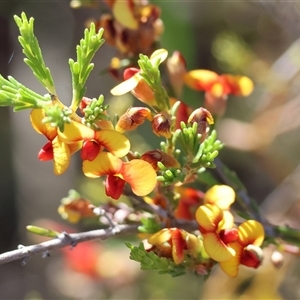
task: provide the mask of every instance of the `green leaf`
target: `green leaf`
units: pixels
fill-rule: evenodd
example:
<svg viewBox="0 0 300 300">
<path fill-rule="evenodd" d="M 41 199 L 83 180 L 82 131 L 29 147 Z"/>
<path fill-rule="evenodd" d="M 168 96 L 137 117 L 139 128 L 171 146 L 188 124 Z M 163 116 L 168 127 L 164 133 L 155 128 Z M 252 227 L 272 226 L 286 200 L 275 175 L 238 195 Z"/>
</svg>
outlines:
<svg viewBox="0 0 300 300">
<path fill-rule="evenodd" d="M 152 234 L 150 233 L 155 233 L 161 229 L 161 228 L 160 224 L 156 222 L 154 218 L 142 218 L 141 221 L 142 225 L 138 227 L 139 232 L 143 233 L 147 233 Z"/>
<path fill-rule="evenodd" d="M 34 34 L 34 19 L 32 18 L 28 19 L 25 13 L 23 11 L 20 17 L 15 14 L 14 19 L 18 27 L 19 27 L 20 35 L 18 39 L 23 49 L 23 53 L 28 57 L 23 60 L 32 70 L 34 75 L 41 83 L 47 90 L 51 94 L 57 95 L 56 94 L 53 78 L 52 80 L 51 72 L 48 67 L 46 67 L 38 41 Z"/>
<path fill-rule="evenodd" d="M 95 23 L 91 23 L 90 28 L 84 30 L 84 37 L 76 48 L 77 55 L 77 59 L 76 63 L 73 59 L 69 59 L 69 64 L 71 72 L 72 78 L 72 83 L 73 95 L 71 107 L 75 112 L 79 104 L 86 91 L 86 83 L 87 79 L 94 67 L 94 65 L 91 61 L 97 51 L 104 42 L 104 38 L 103 40 L 102 37 L 104 31 L 102 28 L 96 33 Z"/>
<path fill-rule="evenodd" d="M 138 247 L 134 246 L 128 242 L 125 242 L 126 246 L 131 250 L 130 255 L 130 259 L 139 262 L 142 270 L 157 270 L 159 274 L 168 274 L 174 277 L 180 276 L 186 274 L 186 267 L 182 264 L 177 265 L 170 259 L 163 257 L 158 256 L 152 251 L 147 252 L 144 247 L 142 242 Z"/>
</svg>

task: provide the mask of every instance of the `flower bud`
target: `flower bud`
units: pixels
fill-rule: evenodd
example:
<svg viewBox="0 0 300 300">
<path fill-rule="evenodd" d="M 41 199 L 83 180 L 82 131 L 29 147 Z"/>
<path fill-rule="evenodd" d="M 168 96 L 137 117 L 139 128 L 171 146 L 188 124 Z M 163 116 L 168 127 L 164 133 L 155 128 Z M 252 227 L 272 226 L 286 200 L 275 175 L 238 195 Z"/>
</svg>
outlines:
<svg viewBox="0 0 300 300">
<path fill-rule="evenodd" d="M 151 164 L 155 171 L 159 170 L 158 169 L 157 163 L 160 162 L 165 166 L 168 167 L 172 167 L 179 168 L 180 166 L 179 162 L 172 156 L 160 150 L 153 150 L 145 153 L 141 156 L 141 158 Z"/>
<path fill-rule="evenodd" d="M 143 124 L 146 118 L 151 119 L 151 112 L 148 108 L 142 107 L 131 107 L 122 115 L 116 125 L 116 131 L 123 133 L 123 132 L 132 130 L 136 129 L 139 125 Z"/>
<path fill-rule="evenodd" d="M 166 138 L 170 138 L 171 136 L 171 118 L 168 114 L 164 113 L 162 113 L 155 115 L 153 118 L 152 125 L 152 129 L 154 133 L 158 136 L 162 136 Z"/>
<path fill-rule="evenodd" d="M 186 72 L 186 64 L 185 60 L 183 56 L 179 51 L 175 51 L 169 59 L 168 57 L 167 63 L 167 67 L 172 87 L 175 92 L 176 96 L 178 97 L 180 96 L 182 91 L 182 87 L 184 83 L 183 78 L 183 76 Z"/>
<path fill-rule="evenodd" d="M 281 268 L 284 262 L 284 258 L 282 253 L 276 250 L 274 251 L 273 252 L 271 256 L 271 261 L 275 267 L 279 269 L 280 268 Z"/>
<path fill-rule="evenodd" d="M 214 123 L 214 122 L 213 118 L 211 114 L 207 109 L 200 107 L 192 112 L 188 119 L 188 123 L 192 124 L 196 122 L 198 126 L 197 127 L 197 132 L 202 135 L 202 139 L 203 141 L 206 137 L 208 125 L 210 125 Z"/>
</svg>

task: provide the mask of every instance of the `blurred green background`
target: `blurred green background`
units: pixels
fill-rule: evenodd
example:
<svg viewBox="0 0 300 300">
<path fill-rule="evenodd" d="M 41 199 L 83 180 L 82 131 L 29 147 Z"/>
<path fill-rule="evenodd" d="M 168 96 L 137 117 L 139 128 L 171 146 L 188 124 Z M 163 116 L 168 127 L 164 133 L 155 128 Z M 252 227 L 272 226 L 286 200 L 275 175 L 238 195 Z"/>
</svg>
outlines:
<svg viewBox="0 0 300 300">
<path fill-rule="evenodd" d="M 237 172 L 247 188 L 250 195 L 257 200 L 269 220 L 277 224 L 286 224 L 300 229 L 299 180 L 300 140 L 299 136 L 300 114 L 300 77 L 300 2 L 236 1 L 205 2 L 201 1 L 154 1 L 161 8 L 165 29 L 161 43 L 171 53 L 175 50 L 181 51 L 186 59 L 188 69 L 206 68 L 221 73 L 230 73 L 247 75 L 255 81 L 255 89 L 252 95 L 246 99 L 229 97 L 227 113 L 218 125 L 219 138 L 227 145 L 220 155 L 225 164 Z M 285 254 L 283 267 L 277 270 L 270 262 L 271 249 L 265 249 L 266 257 L 262 267 L 256 271 L 242 270 L 238 278 L 232 280 L 216 269 L 204 285 L 202 278 L 190 274 L 175 279 L 152 272 L 140 272 L 137 264 L 129 260 L 127 250 L 122 242 L 110 241 L 106 243 L 93 243 L 82 250 L 85 258 L 90 258 L 91 265 L 97 264 L 97 274 L 77 272 L 82 266 L 79 253 L 75 259 L 80 266 L 73 266 L 69 253 L 76 250 L 52 253 L 50 259 L 42 259 L 38 256 L 33 257 L 24 268 L 18 261 L 0 267 L 0 299 L 300 299 L 299 277 L 299 258 Z M 37 159 L 37 153 L 44 143 L 44 138 L 34 133 L 30 124 L 27 111 L 12 114 L 11 109 L 0 108 L 0 156 L 0 252 L 16 248 L 20 244 L 38 242 L 26 233 L 25 226 L 41 219 L 45 222 L 50 219 L 60 223 L 60 228 L 68 230 L 69 225 L 60 219 L 57 213 L 59 202 L 71 188 L 79 188 L 87 195 L 102 196 L 95 186 L 101 184 L 84 180 L 80 174 L 80 162 L 74 161 L 69 171 L 61 177 L 54 177 L 51 163 L 40 163 Z M 23 12 L 35 18 L 35 32 L 42 48 L 46 63 L 51 69 L 60 98 L 67 104 L 71 91 L 68 57 L 75 58 L 75 47 L 82 35 L 85 21 L 90 18 L 97 18 L 107 9 L 102 2 L 98 10 L 86 8 L 73 11 L 69 6 L 69 1 L 41 1 L 0 1 L 0 70 L 3 75 L 12 74 L 16 79 L 40 93 L 45 93 L 23 61 L 23 55 L 17 41 L 18 31 L 13 21 L 13 15 Z M 105 68 L 115 53 L 112 47 L 105 45 L 99 51 L 94 61 L 96 65 L 88 84 L 87 97 L 98 97 L 101 93 L 110 101 L 109 89 L 117 83 L 107 75 L 100 77 L 99 72 Z M 183 100 L 195 108 L 202 105 L 203 94 L 185 89 Z M 144 136 L 136 139 L 136 144 L 146 142 Z M 111 101 L 112 107 L 125 105 Z M 85 230 L 84 226 L 72 230 Z"/>
</svg>

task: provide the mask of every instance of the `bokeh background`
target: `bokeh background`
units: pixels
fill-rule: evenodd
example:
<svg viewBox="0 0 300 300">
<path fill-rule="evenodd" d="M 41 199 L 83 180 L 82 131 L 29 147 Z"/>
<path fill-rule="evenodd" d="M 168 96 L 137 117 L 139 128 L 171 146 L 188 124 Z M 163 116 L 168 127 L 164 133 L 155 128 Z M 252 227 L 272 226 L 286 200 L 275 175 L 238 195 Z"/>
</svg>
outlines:
<svg viewBox="0 0 300 300">
<path fill-rule="evenodd" d="M 275 224 L 286 224 L 300 229 L 300 207 L 299 203 L 300 187 L 300 139 L 299 134 L 300 116 L 300 2 L 246 1 L 171 1 L 152 1 L 161 7 L 165 30 L 160 44 L 170 52 L 180 50 L 186 58 L 188 69 L 206 68 L 221 73 L 228 72 L 247 75 L 255 81 L 255 89 L 252 95 L 246 99 L 230 98 L 225 116 L 218 124 L 219 138 L 227 145 L 220 155 L 223 161 L 240 176 L 251 197 L 257 200 L 268 219 Z M 299 258 L 284 253 L 284 265 L 279 270 L 271 264 L 270 258 L 273 248 L 265 249 L 265 259 L 261 268 L 256 271 L 242 270 L 238 278 L 230 279 L 216 268 L 209 279 L 204 283 L 202 278 L 190 274 L 175 279 L 152 272 L 140 272 L 138 264 L 129 260 L 128 251 L 121 241 L 110 241 L 103 243 L 88 243 L 73 249 L 52 253 L 47 260 L 35 255 L 24 267 L 18 262 L 0 266 L 0 299 L 300 299 L 300 269 Z M 39 242 L 26 233 L 25 226 L 29 224 L 53 221 L 62 230 L 87 230 L 88 226 L 82 225 L 72 228 L 58 216 L 57 209 L 61 198 L 65 197 L 71 188 L 78 189 L 88 196 L 98 198 L 103 197 L 99 181 L 91 183 L 80 175 L 80 162 L 75 160 L 67 173 L 60 177 L 54 177 L 51 163 L 40 163 L 37 159 L 37 152 L 44 143 L 44 138 L 35 134 L 31 127 L 27 111 L 13 113 L 10 108 L 0 108 L 0 252 L 15 249 L 18 245 Z M 23 55 L 17 40 L 18 32 L 12 16 L 23 12 L 35 18 L 35 33 L 39 40 L 46 63 L 51 69 L 60 98 L 66 103 L 71 99 L 70 73 L 68 66 L 68 57 L 75 58 L 75 47 L 82 35 L 86 19 L 97 18 L 108 8 L 101 2 L 98 9 L 71 10 L 68 1 L 0 1 L 0 70 L 3 75 L 11 75 L 27 86 L 42 94 L 46 92 L 35 79 L 28 67 L 23 62 Z M 116 50 L 105 44 L 94 59 L 95 68 L 88 82 L 87 97 L 97 97 L 102 93 L 113 107 L 125 107 L 130 100 L 110 99 L 109 90 L 117 83 L 107 75 L 99 76 L 100 71 L 107 67 Z M 204 95 L 185 89 L 183 100 L 195 108 L 200 106 Z M 153 143 L 142 135 L 136 137 L 137 144 Z"/>
</svg>

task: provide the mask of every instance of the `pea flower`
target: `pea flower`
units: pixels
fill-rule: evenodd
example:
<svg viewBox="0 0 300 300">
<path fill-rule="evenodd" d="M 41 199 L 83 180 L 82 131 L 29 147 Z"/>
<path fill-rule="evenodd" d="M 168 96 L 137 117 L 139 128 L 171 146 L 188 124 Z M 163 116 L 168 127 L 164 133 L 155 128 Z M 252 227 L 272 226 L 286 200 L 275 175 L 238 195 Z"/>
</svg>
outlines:
<svg viewBox="0 0 300 300">
<path fill-rule="evenodd" d="M 181 186 L 180 187 L 176 187 L 176 193 L 181 196 L 180 197 L 178 203 L 178 205 L 174 213 L 175 217 L 177 218 L 189 220 L 194 220 L 195 212 L 199 205 L 203 203 L 203 199 L 204 193 L 200 191 L 193 188 L 189 188 Z"/>
<path fill-rule="evenodd" d="M 140 159 L 134 159 L 128 162 L 124 162 L 120 159 L 108 152 L 102 152 L 92 161 L 84 160 L 83 165 L 83 171 L 86 176 L 92 178 L 96 178 L 105 175 L 107 175 L 105 185 L 106 195 L 111 197 L 114 199 L 118 199 L 121 195 L 126 181 L 131 186 L 133 193 L 139 196 L 144 196 L 150 193 L 156 187 L 156 173 L 150 164 Z"/>
<path fill-rule="evenodd" d="M 261 223 L 257 221 L 253 220 L 247 220 L 241 224 L 238 228 L 238 238 L 236 242 L 230 243 L 227 245 L 234 250 L 236 254 L 226 261 L 220 262 L 220 266 L 223 271 L 227 274 L 232 277 L 236 277 L 238 274 L 239 264 L 254 268 L 259 267 L 261 263 L 263 258 L 263 254 L 262 250 L 259 246 L 263 243 L 264 237 L 264 229 Z"/>
<path fill-rule="evenodd" d="M 125 78 L 125 81 L 121 83 L 112 89 L 111 92 L 113 95 L 118 96 L 123 95 L 130 91 L 132 92 L 134 96 L 138 98 L 141 101 L 151 106 L 156 106 L 156 101 L 154 97 L 154 93 L 149 86 L 144 80 L 139 69 L 130 68 L 125 70 L 124 74 Z M 159 49 L 155 51 L 150 57 L 150 61 L 153 66 L 156 66 L 161 63 L 166 59 L 168 54 L 167 50 L 163 49 Z"/>
<path fill-rule="evenodd" d="M 48 141 L 42 148 L 39 152 L 38 156 L 39 160 L 44 161 L 53 160 L 54 164 L 54 173 L 57 175 L 64 173 L 68 167 L 70 163 L 70 156 L 77 151 L 82 147 L 82 142 L 78 141 L 70 142 L 66 143 L 58 136 L 58 132 L 57 128 L 53 127 L 48 123 L 43 123 L 42 121 L 45 116 L 44 109 L 33 109 L 30 114 L 30 118 L 33 128 L 39 133 L 44 135 L 48 140 Z"/>
<path fill-rule="evenodd" d="M 234 224 L 232 223 L 233 218 L 227 218 L 228 215 L 224 215 L 222 210 L 216 205 L 210 204 L 204 204 L 199 207 L 196 212 L 196 219 L 199 225 L 200 231 L 203 237 L 203 244 L 206 251 L 209 256 L 216 261 L 220 262 L 223 261 L 227 261 L 235 256 L 235 250 L 231 247 L 228 246 L 228 243 L 236 241 L 238 237 L 236 228 L 233 228 Z"/>
<path fill-rule="evenodd" d="M 107 0 L 105 1 L 111 8 L 113 14 L 106 14 L 102 15 L 99 21 L 96 21 L 96 28 L 104 28 L 104 39 L 110 44 L 118 48 L 119 51 L 126 57 L 131 57 L 140 53 L 151 53 L 154 44 L 159 38 L 163 31 L 163 23 L 160 17 L 160 8 L 155 5 L 148 4 L 148 1 L 140 0 L 136 1 L 126 0 Z"/>
<path fill-rule="evenodd" d="M 66 124 L 63 132 L 60 131 L 58 132 L 60 139 L 67 143 L 82 142 L 83 144 L 82 148 L 81 155 L 82 160 L 87 160 L 92 161 L 105 149 L 117 157 L 121 157 L 125 156 L 128 152 L 130 148 L 130 142 L 125 136 L 118 132 L 113 130 L 101 130 L 97 131 L 90 128 L 80 123 L 73 121 L 72 123 Z"/>
<path fill-rule="evenodd" d="M 250 95 L 253 90 L 253 84 L 252 80 L 245 76 L 224 74 L 220 75 L 214 72 L 209 70 L 200 69 L 198 70 L 194 70 L 187 72 L 184 76 L 184 81 L 186 85 L 195 90 L 201 91 L 205 91 L 205 107 L 214 115 L 220 116 L 224 114 L 226 108 L 226 104 L 227 96 L 230 94 L 237 96 L 246 96 Z"/>
<path fill-rule="evenodd" d="M 176 228 L 165 228 L 149 237 L 147 242 L 153 246 L 147 251 L 154 251 L 158 256 L 163 257 L 171 258 L 174 260 L 175 264 L 179 264 L 183 262 L 185 258 L 185 254 L 188 254 L 195 258 L 196 258 L 199 253 L 201 249 L 201 241 L 194 235 L 189 233 L 184 230 Z"/>
</svg>

